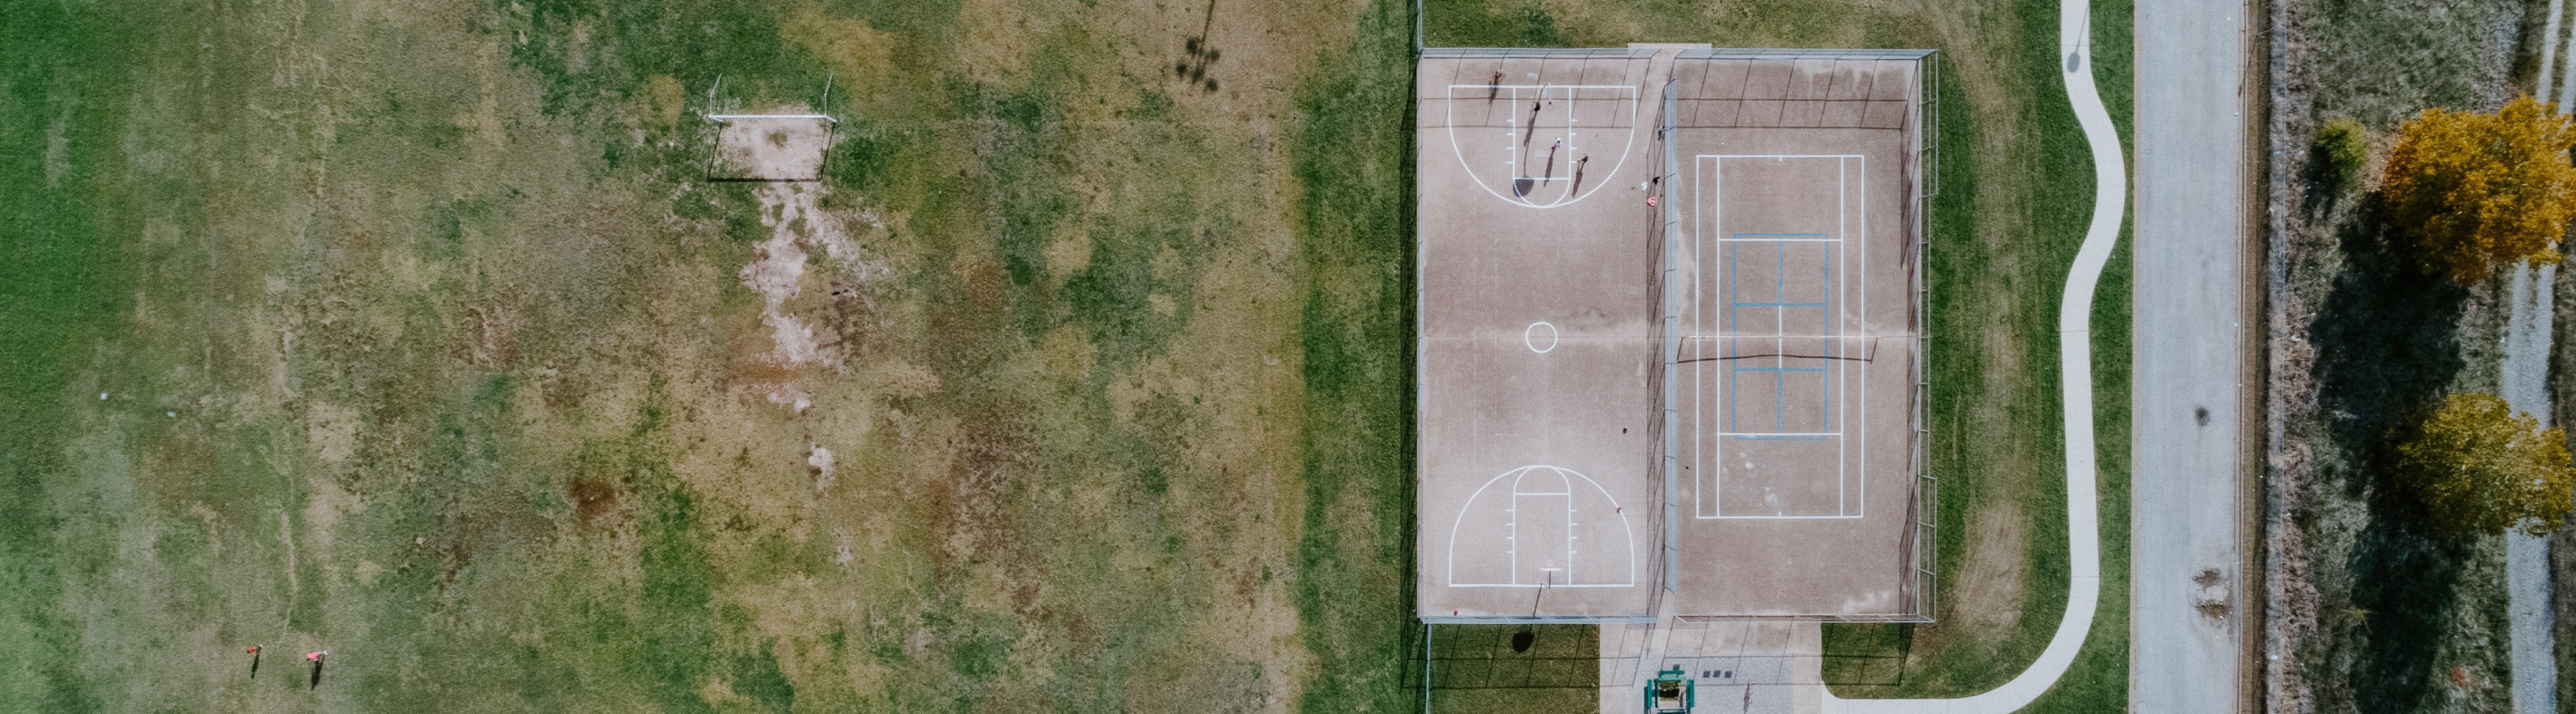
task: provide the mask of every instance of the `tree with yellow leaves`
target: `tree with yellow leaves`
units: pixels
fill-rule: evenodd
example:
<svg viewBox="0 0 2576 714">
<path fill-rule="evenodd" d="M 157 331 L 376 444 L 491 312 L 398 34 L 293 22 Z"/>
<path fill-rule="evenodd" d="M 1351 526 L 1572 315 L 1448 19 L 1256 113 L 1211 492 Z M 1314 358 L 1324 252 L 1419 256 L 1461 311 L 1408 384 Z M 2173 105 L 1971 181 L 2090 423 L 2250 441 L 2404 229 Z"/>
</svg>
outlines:
<svg viewBox="0 0 2576 714">
<path fill-rule="evenodd" d="M 2403 125 L 2384 172 L 2383 194 L 2391 217 L 2411 243 L 2420 267 L 2464 283 L 2485 279 L 2498 267 L 2525 260 L 2555 264 L 2559 256 L 2556 244 L 2576 214 L 2576 167 L 2570 164 L 2569 149 L 2576 144 L 2576 124 L 2550 106 L 2526 96 L 2514 100 L 2492 114 L 2428 109 Z"/>
<path fill-rule="evenodd" d="M 2500 534 L 2511 527 L 2535 536 L 2549 531 L 2576 507 L 2576 472 L 2562 429 L 2541 429 L 2533 416 L 2516 414 L 2502 399 L 2484 393 L 2455 393 L 2401 438 L 2395 450 L 2398 481 L 2424 503 L 2435 527 L 2457 534 Z"/>
</svg>

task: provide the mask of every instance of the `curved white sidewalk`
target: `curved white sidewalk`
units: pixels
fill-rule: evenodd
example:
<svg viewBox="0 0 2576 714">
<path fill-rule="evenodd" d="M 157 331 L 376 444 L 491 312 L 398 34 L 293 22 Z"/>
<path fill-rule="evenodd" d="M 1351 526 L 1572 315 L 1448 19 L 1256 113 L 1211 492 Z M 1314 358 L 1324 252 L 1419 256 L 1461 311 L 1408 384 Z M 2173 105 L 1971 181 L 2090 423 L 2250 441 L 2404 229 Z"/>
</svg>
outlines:
<svg viewBox="0 0 2576 714">
<path fill-rule="evenodd" d="M 2092 153 L 2097 184 L 2091 224 L 2070 272 L 2061 301 L 2060 336 L 2070 554 L 2070 591 L 2065 612 L 2047 647 L 2029 669 L 1994 690 L 1960 699 L 1841 699 L 1826 691 L 1822 709 L 1829 714 L 1999 714 L 2021 710 L 2054 685 L 2067 671 L 2086 638 L 2097 610 L 2100 591 L 2100 560 L 2089 323 L 2096 284 L 2116 242 L 2126 202 L 2126 167 L 2115 129 L 2099 98 L 2090 63 L 2089 6 L 2088 0 L 2061 0 L 2061 66 L 2064 83 Z"/>
</svg>

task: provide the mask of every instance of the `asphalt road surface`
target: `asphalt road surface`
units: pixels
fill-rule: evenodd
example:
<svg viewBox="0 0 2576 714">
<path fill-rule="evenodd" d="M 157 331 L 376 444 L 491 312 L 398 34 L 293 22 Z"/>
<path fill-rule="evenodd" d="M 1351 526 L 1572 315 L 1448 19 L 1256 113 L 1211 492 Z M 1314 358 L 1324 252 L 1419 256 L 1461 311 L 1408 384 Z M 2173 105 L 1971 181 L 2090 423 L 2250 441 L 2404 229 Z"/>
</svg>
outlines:
<svg viewBox="0 0 2576 714">
<path fill-rule="evenodd" d="M 2239 522 L 2245 356 L 2245 123 L 2245 7 L 2240 0 L 2181 0 L 2139 4 L 2136 10 L 2135 221 L 2131 709 L 2139 714 L 2228 712 L 2237 710 L 2243 596 Z"/>
<path fill-rule="evenodd" d="M 2514 711 L 2526 714 L 2557 712 L 2558 673 L 2555 664 L 2547 539 L 2508 532 L 2506 565 L 2509 616 L 2510 670 Z M 2545 428 L 2553 415 L 2547 385 L 2552 337 L 2554 267 L 2524 265 L 2516 268 L 2508 286 L 2510 307 L 2501 366 L 2501 395 L 2513 409 L 2535 416 Z M 2545 25 L 2537 93 L 2542 102 L 2557 100 L 2563 110 L 2576 89 L 2576 66 L 2558 66 L 2560 61 L 2576 64 L 2576 52 L 2559 53 L 2564 1 L 2551 0 Z M 2553 88 L 2553 71 L 2570 84 Z"/>
</svg>

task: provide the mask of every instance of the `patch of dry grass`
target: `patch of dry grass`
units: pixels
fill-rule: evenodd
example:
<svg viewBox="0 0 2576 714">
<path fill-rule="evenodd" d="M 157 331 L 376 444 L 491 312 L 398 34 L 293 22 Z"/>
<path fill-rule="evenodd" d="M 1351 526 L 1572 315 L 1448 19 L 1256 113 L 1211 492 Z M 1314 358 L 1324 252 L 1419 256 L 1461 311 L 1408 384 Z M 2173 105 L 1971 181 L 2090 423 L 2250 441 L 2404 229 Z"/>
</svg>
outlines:
<svg viewBox="0 0 2576 714">
<path fill-rule="evenodd" d="M 9 592 L 3 660 L 57 663 L 22 676 L 29 708 L 308 708 L 323 700 L 373 710 L 725 710 L 981 708 L 1064 711 L 1344 709 L 1401 702 L 1404 558 L 1401 434 L 1401 278 L 1382 258 L 1406 239 L 1400 216 L 1318 198 L 1296 166 L 1399 177 L 1400 100 L 1322 132 L 1310 123 L 1328 87 L 1403 87 L 1396 6 L 1320 3 L 1254 10 L 1139 2 L 871 6 L 561 3 L 258 7 L 203 13 L 131 8 L 167 22 L 135 33 L 132 80 L 70 103 L 12 98 L 12 118 L 64 111 L 126 130 L 110 143 L 83 133 L 65 161 L 138 177 L 64 189 L 117 209 L 105 225 L 70 225 L 66 243 L 120 255 L 100 327 L 45 335 L 69 376 L 10 383 L 12 407 L 68 428 L 8 435 L 10 448 L 62 466 L 30 476 L 35 528 L 11 543 L 8 566 L 43 582 Z M 823 185 L 709 184 L 700 111 L 719 71 L 725 100 L 752 107 L 814 103 L 828 74 L 844 124 Z M 319 695 L 242 674 L 231 653 L 250 643 L 334 650 Z M 1367 378 L 1315 385 L 1317 341 Z M 1197 77 L 1174 76 L 1185 42 L 1223 51 Z M 52 46 L 27 64 L 67 77 Z"/>
<path fill-rule="evenodd" d="M 2284 365 L 2272 388 L 2284 406 L 2284 459 L 2269 488 L 2283 519 L 2270 525 L 2279 553 L 2281 604 L 2271 612 L 2275 652 L 2285 664 L 2278 697 L 2285 706 L 2369 712 L 2509 709 L 2502 543 L 2495 539 L 2441 539 L 2426 532 L 2416 506 L 2393 496 L 2385 481 L 2387 433 L 2411 411 L 2446 392 L 2496 390 L 2504 312 L 2493 283 L 2464 288 L 2414 271 L 2386 240 L 2367 180 L 2348 185 L 2328 179 L 2311 153 L 2284 154 L 2287 272 L 2280 295 L 2292 334 L 2273 336 Z M 2514 66 L 2526 25 L 2540 19 L 2526 3 L 2397 3 L 2370 4 L 2290 3 L 2289 81 L 2274 94 L 2275 111 L 2293 136 L 2311 136 L 2329 119 L 2356 118 L 2380 138 L 2374 153 L 2384 153 L 2396 124 L 2426 106 L 2490 109 L 2517 92 Z"/>
</svg>

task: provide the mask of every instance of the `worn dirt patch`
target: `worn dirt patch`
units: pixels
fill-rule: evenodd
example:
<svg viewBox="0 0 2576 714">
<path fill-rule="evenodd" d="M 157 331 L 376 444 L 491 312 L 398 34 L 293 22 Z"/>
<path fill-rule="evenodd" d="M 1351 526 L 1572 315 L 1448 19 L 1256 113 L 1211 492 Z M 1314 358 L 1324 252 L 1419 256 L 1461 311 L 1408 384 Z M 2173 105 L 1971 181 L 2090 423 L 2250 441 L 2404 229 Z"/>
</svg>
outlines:
<svg viewBox="0 0 2576 714">
<path fill-rule="evenodd" d="M 574 480 L 570 485 L 568 495 L 574 504 L 576 519 L 584 525 L 592 525 L 602 516 L 615 511 L 620 501 L 619 490 L 615 484 L 603 478 L 583 477 Z"/>
<path fill-rule="evenodd" d="M 1988 507 L 1970 513 L 1971 535 L 1967 540 L 1965 563 L 1959 570 L 1953 603 L 1971 603 L 1975 606 L 1954 606 L 1953 612 L 1960 626 L 1950 629 L 1980 639 L 1999 641 L 2007 638 L 2021 620 L 2026 597 L 2028 518 L 2017 509 L 2018 503 L 2005 499 L 1992 499 Z"/>
<path fill-rule="evenodd" d="M 754 246 L 755 259 L 739 271 L 740 282 L 763 297 L 762 321 L 770 346 L 741 366 L 765 399 L 801 413 L 812 407 L 815 396 L 791 374 L 809 366 L 840 368 L 843 354 L 837 333 L 829 343 L 817 337 L 815 324 L 830 324 L 840 311 L 821 301 L 798 301 L 806 293 L 835 296 L 864 292 L 857 286 L 881 276 L 884 268 L 867 260 L 840 216 L 821 207 L 822 185 L 814 182 L 775 180 L 761 184 L 755 192 L 762 224 L 772 230 L 769 237 Z M 719 163 L 748 176 L 782 177 L 809 176 L 817 172 L 831 137 L 828 126 L 817 120 L 739 120 L 725 129 Z M 813 251 L 820 251 L 837 269 L 814 275 L 809 269 Z M 809 111 L 800 105 L 772 109 L 778 113 Z"/>
<path fill-rule="evenodd" d="M 765 181 L 818 181 L 833 135 L 833 124 L 828 120 L 805 117 L 774 116 L 727 119 L 717 132 L 717 177 Z M 762 114 L 809 114 L 813 109 L 800 105 L 765 110 Z"/>
</svg>

